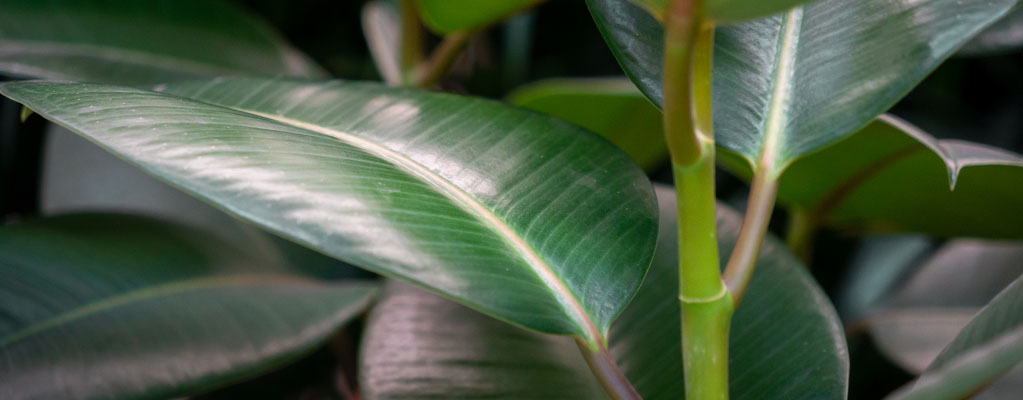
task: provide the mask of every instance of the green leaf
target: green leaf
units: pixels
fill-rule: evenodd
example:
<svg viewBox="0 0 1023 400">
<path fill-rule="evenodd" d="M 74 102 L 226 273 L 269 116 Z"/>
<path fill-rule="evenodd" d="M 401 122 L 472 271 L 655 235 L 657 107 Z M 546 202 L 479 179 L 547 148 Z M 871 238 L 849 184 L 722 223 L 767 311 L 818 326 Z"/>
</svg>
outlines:
<svg viewBox="0 0 1023 400">
<path fill-rule="evenodd" d="M 529 8 L 537 4 L 540 0 L 488 0 L 484 1 L 472 0 L 418 0 L 419 9 L 422 19 L 430 29 L 440 34 L 447 34 L 466 29 L 478 28 Z"/>
<path fill-rule="evenodd" d="M 231 212 L 297 242 L 369 270 L 422 285 L 497 318 L 540 331 L 576 335 L 592 344 L 601 342 L 609 325 L 637 290 L 649 264 L 656 238 L 656 205 L 648 180 L 626 155 L 598 137 L 570 124 L 491 101 L 362 83 L 242 79 L 162 85 L 163 93 L 100 85 L 36 82 L 5 83 L 1 92 L 161 178 Z"/>
<path fill-rule="evenodd" d="M 537 81 L 518 88 L 507 96 L 508 102 L 571 122 L 597 133 L 630 155 L 634 161 L 649 172 L 664 164 L 667 158 L 667 148 L 663 138 L 661 114 L 626 78 L 566 78 Z"/>
<path fill-rule="evenodd" d="M 841 285 L 835 301 L 837 310 L 844 321 L 856 321 L 872 310 L 918 265 L 920 260 L 931 253 L 935 246 L 929 238 L 921 235 L 879 235 L 864 238 L 861 244 L 849 258 L 848 262 L 849 268 L 840 281 Z"/>
<path fill-rule="evenodd" d="M 778 201 L 789 207 L 806 211 L 817 221 L 847 230 L 897 232 L 918 232 L 941 236 L 967 236 L 997 238 L 1023 238 L 1023 215 L 1017 211 L 1023 201 L 1023 156 L 996 148 L 958 140 L 938 140 L 907 123 L 891 116 L 882 117 L 845 139 L 794 162 L 780 179 Z M 730 169 L 749 177 L 748 167 L 732 161 Z"/>
<path fill-rule="evenodd" d="M 957 399 L 966 397 L 987 385 L 1007 371 L 1023 363 L 1023 312 L 1023 277 L 1019 277 L 979 312 L 939 355 L 915 383 L 894 394 L 892 399 Z M 1018 379 L 1023 370 L 1019 370 L 1014 379 Z"/>
<path fill-rule="evenodd" d="M 717 29 L 715 39 L 713 100 L 715 137 L 719 146 L 738 155 L 754 166 L 761 164 L 770 168 L 769 173 L 780 174 L 790 162 L 855 132 L 891 106 L 972 36 L 1007 13 L 1018 4 L 1018 0 L 999 0 L 961 4 L 956 0 L 926 0 L 907 2 L 884 0 L 818 0 L 780 15 Z M 663 29 L 653 18 L 631 3 L 613 0 L 586 0 L 595 21 L 626 73 L 649 98 L 659 105 L 662 100 L 661 66 L 663 57 Z"/>
<path fill-rule="evenodd" d="M 587 399 L 602 398 L 601 390 L 570 338 L 539 335 L 508 326 L 427 294 L 403 287 L 390 287 L 369 320 L 363 349 L 361 386 L 369 399 L 453 397 L 462 398 L 546 398 Z M 749 399 L 845 399 L 848 361 L 842 328 L 827 298 L 801 265 L 776 239 L 769 238 L 743 305 L 737 311 L 731 330 L 731 397 Z M 680 399 L 683 393 L 679 323 L 676 235 L 674 193 L 670 188 L 657 187 L 662 215 L 661 234 L 655 260 L 642 289 L 611 330 L 611 352 L 644 399 Z M 741 223 L 740 215 L 722 205 L 718 218 L 722 251 L 730 252 Z"/>
<path fill-rule="evenodd" d="M 770 16 L 792 8 L 800 4 L 809 2 L 812 0 L 705 0 L 706 14 L 709 18 L 715 20 L 720 23 L 729 24 Z"/>
<path fill-rule="evenodd" d="M 14 76 L 138 85 L 225 75 L 306 76 L 324 76 L 322 70 L 290 45 L 267 25 L 226 1 L 184 0 L 137 1 L 127 0 L 5 0 L 0 5 L 0 73 Z"/>
<path fill-rule="evenodd" d="M 401 19 L 393 4 L 385 0 L 374 0 L 366 3 L 363 7 L 361 15 L 361 22 L 366 42 L 375 65 L 384 81 L 390 85 L 399 85 L 402 80 L 402 74 L 400 62 Z"/>
<path fill-rule="evenodd" d="M 963 47 L 957 54 L 961 56 L 986 56 L 1006 54 L 1016 52 L 1023 49 L 1023 8 L 1017 8 L 970 40 Z"/>
<path fill-rule="evenodd" d="M 283 267 L 266 264 L 242 251 L 195 230 L 150 219 L 123 215 L 79 214 L 25 222 L 0 228 L 0 336 L 0 397 L 7 399 L 38 398 L 169 398 L 191 394 L 266 372 L 299 357 L 325 341 L 341 325 L 359 314 L 367 305 L 373 286 L 365 283 L 325 284 L 280 274 Z"/>
</svg>

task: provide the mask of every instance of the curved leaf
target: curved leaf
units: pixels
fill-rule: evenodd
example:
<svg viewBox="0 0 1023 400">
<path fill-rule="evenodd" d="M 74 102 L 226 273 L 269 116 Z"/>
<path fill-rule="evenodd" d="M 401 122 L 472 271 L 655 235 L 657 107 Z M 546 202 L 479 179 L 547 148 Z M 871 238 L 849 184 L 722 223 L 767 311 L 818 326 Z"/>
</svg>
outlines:
<svg viewBox="0 0 1023 400">
<path fill-rule="evenodd" d="M 441 34 L 448 34 L 456 31 L 480 27 L 531 7 L 541 0 L 489 0 L 485 1 L 469 0 L 418 0 L 419 10 L 425 24 L 432 30 Z"/>
<path fill-rule="evenodd" d="M 370 53 L 378 71 L 385 82 L 390 85 L 399 85 L 402 80 L 402 74 L 400 62 L 401 19 L 393 4 L 385 0 L 374 0 L 366 3 L 363 7 L 361 14 L 361 21 L 364 34 Z"/>
<path fill-rule="evenodd" d="M 28 77 L 138 85 L 225 75 L 265 75 L 324 76 L 321 69 L 288 44 L 267 25 L 225 1 L 185 0 L 140 1 L 124 0 L 5 0 L 0 5 L 0 73 Z"/>
<path fill-rule="evenodd" d="M 448 302 L 405 287 L 391 287 L 371 317 L 361 358 L 361 386 L 369 399 L 453 397 L 534 399 L 539 398 L 580 399 L 603 398 L 602 391 L 572 342 L 566 338 L 533 334 L 505 325 Z M 845 399 L 848 362 L 841 326 L 827 298 L 801 265 L 774 239 L 769 239 L 743 306 L 736 311 L 731 334 L 731 395 L 738 399 Z M 669 188 L 657 187 L 662 217 L 657 255 L 642 289 L 611 330 L 610 350 L 644 399 L 678 399 L 683 397 L 679 320 L 676 235 L 674 193 Z M 718 218 L 722 251 L 729 252 L 741 222 L 735 212 L 722 207 Z"/>
<path fill-rule="evenodd" d="M 328 285 L 279 274 L 280 266 L 268 265 L 242 251 L 196 231 L 150 219 L 120 215 L 82 214 L 26 222 L 0 228 L 0 325 L 0 397 L 7 399 L 36 398 L 165 398 L 186 395 L 262 373 L 300 356 L 325 340 L 339 326 L 354 317 L 367 306 L 372 285 L 357 283 Z"/>
<path fill-rule="evenodd" d="M 1023 49 L 1023 8 L 1018 8 L 987 28 L 964 45 L 957 55 L 966 56 L 985 56 L 1011 53 Z"/>
<path fill-rule="evenodd" d="M 150 172 L 240 216 L 305 245 L 370 270 L 423 285 L 495 317 L 540 331 L 576 335 L 594 344 L 603 341 L 604 332 L 637 289 L 649 263 L 656 238 L 656 208 L 648 180 L 627 156 L 597 137 L 566 123 L 490 101 L 360 83 L 243 79 L 164 85 L 162 93 L 99 85 L 34 82 L 8 83 L 0 86 L 2 92 Z"/>
<path fill-rule="evenodd" d="M 505 98 L 508 102 L 571 122 L 597 133 L 627 153 L 641 166 L 648 171 L 654 170 L 667 160 L 667 147 L 663 138 L 661 113 L 642 96 L 631 82 L 623 78 L 566 78 L 537 81 L 517 88 Z"/>
<path fill-rule="evenodd" d="M 898 118 L 885 115 L 847 138 L 794 162 L 780 179 L 778 197 L 780 203 L 810 213 L 815 220 L 845 229 L 908 232 L 918 232 L 941 236 L 967 236 L 997 238 L 1023 238 L 1023 215 L 1017 211 L 1023 201 L 1023 156 L 993 147 L 957 140 L 938 140 Z M 726 167 L 747 178 L 751 173 L 744 162 L 725 161 Z"/>
<path fill-rule="evenodd" d="M 927 0 L 908 2 L 884 0 L 818 0 L 777 16 L 717 29 L 715 40 L 713 98 L 715 136 L 720 147 L 736 153 L 755 168 L 763 153 L 774 174 L 780 174 L 791 161 L 853 133 L 890 107 L 973 35 L 1000 18 L 1018 4 L 1018 0 L 999 0 L 962 4 L 955 0 Z M 662 99 L 661 73 L 663 30 L 655 20 L 635 5 L 617 0 L 587 0 L 595 21 L 625 71 L 643 92 L 658 105 Z"/>
<path fill-rule="evenodd" d="M 941 353 L 914 384 L 893 395 L 893 399 L 958 399 L 970 395 L 1011 369 L 1023 363 L 1023 311 L 1023 277 L 1019 277 L 999 294 L 975 316 Z"/>
</svg>

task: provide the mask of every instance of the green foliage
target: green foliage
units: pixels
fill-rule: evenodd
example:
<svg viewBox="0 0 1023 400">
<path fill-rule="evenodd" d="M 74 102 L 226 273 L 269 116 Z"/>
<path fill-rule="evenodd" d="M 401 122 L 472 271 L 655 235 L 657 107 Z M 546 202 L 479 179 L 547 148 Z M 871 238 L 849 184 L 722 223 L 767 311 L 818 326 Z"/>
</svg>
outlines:
<svg viewBox="0 0 1023 400">
<path fill-rule="evenodd" d="M 263 373 L 305 353 L 326 340 L 333 330 L 366 309 L 373 285 L 361 283 L 327 284 L 290 275 L 289 266 L 269 264 L 238 248 L 192 229 L 147 218 L 105 214 L 79 214 L 25 222 L 0 228 L 0 313 L 6 316 L 0 324 L 0 358 L 6 361 L 0 369 L 0 398 L 164 398 L 186 395 Z"/>
<path fill-rule="evenodd" d="M 442 34 L 447 34 L 466 29 L 478 28 L 535 5 L 540 0 L 488 0 L 484 1 L 470 0 L 416 0 L 424 23 L 435 32 Z"/>
</svg>

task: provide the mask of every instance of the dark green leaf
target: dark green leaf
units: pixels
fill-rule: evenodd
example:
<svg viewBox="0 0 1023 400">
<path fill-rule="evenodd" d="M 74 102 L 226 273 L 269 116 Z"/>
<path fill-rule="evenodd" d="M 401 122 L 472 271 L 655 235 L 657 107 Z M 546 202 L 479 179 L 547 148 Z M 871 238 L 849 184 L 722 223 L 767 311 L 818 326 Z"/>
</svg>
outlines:
<svg viewBox="0 0 1023 400">
<path fill-rule="evenodd" d="M 1023 277 L 1019 277 L 999 294 L 975 316 L 941 353 L 914 384 L 893 395 L 893 399 L 960 399 L 976 392 L 1006 372 L 1023 363 L 1023 309 Z M 1008 378 L 1020 379 L 1018 375 Z"/>
<path fill-rule="evenodd" d="M 285 275 L 286 266 L 268 264 L 239 249 L 191 229 L 150 219 L 120 215 L 82 214 L 26 222 L 0 228 L 0 326 L 0 397 L 7 399 L 36 398 L 167 398 L 185 395 L 256 375 L 296 358 L 320 344 L 340 325 L 354 317 L 366 307 L 373 287 L 363 283 L 324 284 Z"/>
<path fill-rule="evenodd" d="M 667 159 L 667 149 L 662 132 L 661 112 L 642 96 L 631 82 L 624 78 L 577 79 L 549 79 L 528 84 L 517 89 L 507 96 L 508 102 L 571 122 L 597 133 L 623 150 L 648 172 L 662 165 Z"/>
<path fill-rule="evenodd" d="M 1023 214 L 1017 211 L 1023 198 L 1023 156 L 1000 149 L 958 140 L 939 140 L 894 117 L 884 116 L 847 138 L 793 163 L 781 178 L 778 196 L 779 202 L 789 207 L 807 211 L 820 222 L 847 229 L 927 233 L 940 236 L 968 236 L 998 238 L 1023 238 Z M 741 175 L 749 176 L 749 170 L 740 162 L 729 165 Z"/>
<path fill-rule="evenodd" d="M 322 70 L 287 43 L 267 25 L 225 1 L 191 0 L 154 0 L 148 1 L 114 0 L 6 0 L 0 3 L 0 73 L 16 76 L 138 85 L 225 75 L 266 75 L 323 76 Z"/>
<path fill-rule="evenodd" d="M 538 0 L 488 0 L 484 1 L 472 0 L 418 0 L 419 9 L 424 22 L 432 30 L 441 34 L 448 34 L 460 30 L 480 27 L 531 7 L 540 1 Z"/>
<path fill-rule="evenodd" d="M 576 335 L 592 343 L 602 341 L 608 326 L 637 290 L 651 258 L 656 238 L 656 205 L 648 180 L 624 153 L 586 131 L 557 120 L 490 101 L 361 83 L 244 79 L 164 85 L 162 93 L 100 85 L 35 82 L 6 83 L 0 91 L 165 180 L 283 236 L 359 266 L 428 287 L 490 315 L 540 331 Z"/>
<path fill-rule="evenodd" d="M 1018 8 L 990 26 L 965 44 L 957 54 L 964 56 L 984 56 L 1011 53 L 1023 49 L 1023 8 Z"/>
<path fill-rule="evenodd" d="M 454 397 L 529 399 L 533 398 L 600 399 L 600 389 L 569 338 L 533 334 L 500 323 L 440 299 L 401 287 L 389 290 L 369 321 L 362 357 L 362 386 L 370 399 Z M 745 301 L 735 316 L 731 336 L 731 392 L 735 399 L 845 399 L 848 362 L 841 326 L 828 300 L 798 261 L 773 238 L 768 241 Z M 657 254 L 645 285 L 611 330 L 611 351 L 644 399 L 680 399 L 683 395 L 679 321 L 676 232 L 674 194 L 669 188 L 657 188 L 663 217 Z M 718 217 L 722 250 L 727 253 L 732 248 L 741 220 L 735 212 L 723 207 Z"/>
<path fill-rule="evenodd" d="M 818 0 L 780 15 L 717 29 L 715 42 L 713 98 L 715 136 L 720 147 L 738 154 L 753 166 L 763 155 L 773 174 L 780 174 L 788 164 L 806 154 L 851 134 L 885 111 L 972 36 L 1007 13 L 1018 4 L 1018 0 L 997 0 L 962 4 L 956 0 L 927 0 L 908 2 L 885 0 Z M 658 105 L 662 99 L 661 74 L 663 31 L 655 20 L 632 3 L 614 0 L 587 0 L 594 19 L 624 70 L 643 92 Z"/>
</svg>

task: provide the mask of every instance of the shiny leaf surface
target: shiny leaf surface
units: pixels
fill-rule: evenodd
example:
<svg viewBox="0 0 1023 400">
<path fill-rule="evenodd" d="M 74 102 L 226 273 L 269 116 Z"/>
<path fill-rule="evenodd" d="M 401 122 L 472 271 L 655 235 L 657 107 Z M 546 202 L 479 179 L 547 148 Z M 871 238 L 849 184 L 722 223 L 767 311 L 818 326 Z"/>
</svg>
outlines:
<svg viewBox="0 0 1023 400">
<path fill-rule="evenodd" d="M 967 236 L 997 238 L 1023 238 L 1023 215 L 1017 211 L 1023 201 L 1023 156 L 993 147 L 957 140 L 939 140 L 892 116 L 883 116 L 848 138 L 793 163 L 781 178 L 778 196 L 779 202 L 789 207 L 808 211 L 817 222 L 855 231 L 918 232 L 941 236 Z M 728 167 L 747 177 L 750 171 L 740 162 L 731 162 Z"/>
<path fill-rule="evenodd" d="M 506 97 L 508 102 L 571 122 L 597 133 L 624 151 L 646 170 L 651 171 L 664 164 L 667 159 L 667 147 L 663 138 L 661 114 L 626 78 L 598 78 L 592 79 L 566 78 L 539 81 L 519 87 Z"/>
<path fill-rule="evenodd" d="M 419 10 L 423 20 L 430 29 L 441 34 L 448 34 L 460 30 L 480 27 L 526 9 L 536 4 L 540 0 L 489 0 L 485 1 L 471 0 L 418 0 Z"/>
<path fill-rule="evenodd" d="M 1023 312 L 1023 277 L 1019 277 L 999 294 L 979 312 L 939 355 L 915 383 L 894 395 L 893 399 L 956 399 L 965 397 L 982 388 L 1006 372 L 1023 363 Z"/>
<path fill-rule="evenodd" d="M 137 1 L 125 0 L 5 0 L 0 5 L 0 73 L 14 76 L 138 85 L 225 75 L 306 76 L 323 76 L 322 70 L 286 42 L 266 24 L 226 1 L 183 0 Z"/>
<path fill-rule="evenodd" d="M 809 2 L 812 0 L 706 0 L 705 3 L 707 17 L 723 24 L 729 24 L 749 20 L 770 16 L 787 10 L 800 4 Z"/>
<path fill-rule="evenodd" d="M 806 154 L 836 141 L 864 126 L 890 107 L 973 35 L 1000 18 L 1018 4 L 1018 0 L 999 0 L 961 4 L 954 0 L 928 0 L 909 2 L 882 0 L 819 0 L 780 15 L 717 29 L 715 41 L 713 99 L 715 137 L 719 146 L 740 156 L 753 166 L 763 153 L 772 173 L 781 173 L 788 164 Z M 657 21 L 632 3 L 613 0 L 587 0 L 589 7 L 599 28 L 627 74 L 647 96 L 658 105 L 662 99 L 661 74 L 663 31 Z"/>
<path fill-rule="evenodd" d="M 594 135 L 567 123 L 490 101 L 361 83 L 244 79 L 161 85 L 162 93 L 102 85 L 31 82 L 3 84 L 0 91 L 157 176 L 231 212 L 290 239 L 363 268 L 425 286 L 497 318 L 540 331 L 576 335 L 592 343 L 601 341 L 609 325 L 638 287 L 651 258 L 656 236 L 656 206 L 648 180 L 626 155 Z"/>
<path fill-rule="evenodd" d="M 574 344 L 567 338 L 532 334 L 500 323 L 438 298 L 407 289 L 391 288 L 383 297 L 368 326 L 362 358 L 362 385 L 371 399 L 426 398 L 439 394 L 456 393 L 442 397 L 595 399 L 604 396 Z M 801 265 L 774 239 L 769 239 L 746 298 L 735 317 L 731 335 L 731 391 L 734 399 L 841 399 L 845 397 L 848 362 L 841 325 L 823 293 Z M 656 256 L 642 290 L 611 329 L 611 352 L 644 399 L 680 399 L 683 395 L 677 292 L 677 258 L 674 193 L 668 188 L 657 187 L 662 214 L 661 234 Z M 737 213 L 723 207 L 718 217 L 722 251 L 729 252 L 741 222 Z"/>
<path fill-rule="evenodd" d="M 166 398 L 186 395 L 263 373 L 302 355 L 323 342 L 341 325 L 366 308 L 373 286 L 365 283 L 325 284 L 281 274 L 287 266 L 267 264 L 242 250 L 198 231 L 148 218 L 105 214 L 78 214 L 20 223 L 0 228 L 0 314 L 5 316 L 0 322 L 0 394 L 4 399 L 43 398 Z"/>
<path fill-rule="evenodd" d="M 957 54 L 963 56 L 984 56 L 1005 54 L 1015 52 L 1023 49 L 1023 8 L 1018 8 L 987 28 L 964 45 Z"/>
</svg>

